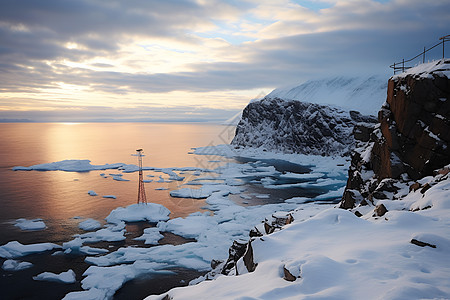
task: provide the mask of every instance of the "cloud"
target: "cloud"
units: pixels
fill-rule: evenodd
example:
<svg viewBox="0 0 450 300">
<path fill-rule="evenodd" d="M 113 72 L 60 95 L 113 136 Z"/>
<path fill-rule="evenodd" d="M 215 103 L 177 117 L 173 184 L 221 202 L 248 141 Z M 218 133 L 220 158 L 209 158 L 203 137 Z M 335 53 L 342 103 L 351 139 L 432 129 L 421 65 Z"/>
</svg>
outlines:
<svg viewBox="0 0 450 300">
<path fill-rule="evenodd" d="M 446 0 L 425 1 L 413 0 L 397 0 L 385 1 L 363 0 L 304 1 L 300 0 L 195 1 L 181 0 L 156 1 L 46 0 L 3 0 L 0 4 L 0 98 L 42 98 L 54 100 L 69 98 L 73 108 L 84 107 L 90 94 L 93 107 L 104 101 L 117 103 L 122 101 L 121 107 L 132 116 L 133 110 L 126 110 L 139 94 L 161 104 L 176 104 L 186 108 L 189 104 L 207 111 L 211 108 L 204 99 L 219 99 L 217 95 L 232 91 L 237 93 L 221 104 L 226 109 L 236 110 L 238 100 L 242 107 L 249 99 L 238 97 L 250 91 L 274 88 L 278 86 L 338 74 L 390 74 L 388 66 L 395 61 L 414 56 L 426 46 L 431 46 L 441 36 L 448 34 L 450 2 Z M 174 97 L 161 97 L 162 93 L 190 93 L 194 96 L 178 99 Z M 24 107 L 38 106 L 43 103 L 31 100 Z M 86 116 L 95 117 L 86 109 L 80 109 Z M 4 100 L 1 109 L 8 109 Z"/>
</svg>

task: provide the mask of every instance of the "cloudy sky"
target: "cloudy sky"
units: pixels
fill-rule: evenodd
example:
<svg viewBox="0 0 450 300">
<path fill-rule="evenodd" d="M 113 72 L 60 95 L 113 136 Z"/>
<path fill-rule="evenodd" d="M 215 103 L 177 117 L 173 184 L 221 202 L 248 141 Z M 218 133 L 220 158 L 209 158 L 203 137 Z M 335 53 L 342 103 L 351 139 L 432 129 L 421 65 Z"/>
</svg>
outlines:
<svg viewBox="0 0 450 300">
<path fill-rule="evenodd" d="M 340 75 L 383 74 L 387 78 L 391 73 L 388 66 L 395 61 L 414 56 L 426 46 L 432 46 L 441 36 L 450 34 L 450 0 L 442 0 L 184 0 L 0 0 L 0 120 L 25 119 L 37 121 L 201 121 L 227 119 L 242 109 L 251 99 L 268 93 L 276 87 L 304 82 L 309 79 Z"/>
</svg>

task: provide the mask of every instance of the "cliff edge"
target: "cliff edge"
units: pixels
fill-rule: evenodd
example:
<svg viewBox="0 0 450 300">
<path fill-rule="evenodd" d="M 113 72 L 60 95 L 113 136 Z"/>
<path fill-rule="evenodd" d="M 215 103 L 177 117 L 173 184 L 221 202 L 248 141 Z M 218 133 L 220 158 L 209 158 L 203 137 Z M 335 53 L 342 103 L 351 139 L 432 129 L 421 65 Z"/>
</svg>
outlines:
<svg viewBox="0 0 450 300">
<path fill-rule="evenodd" d="M 352 158 L 347 185 L 339 207 L 349 209 L 359 205 L 375 204 L 380 199 L 387 199 L 389 193 L 395 193 L 401 184 L 410 184 L 423 177 L 433 175 L 433 172 L 450 164 L 450 151 L 449 147 L 450 135 L 450 59 L 443 59 L 436 62 L 420 65 L 401 74 L 391 77 L 388 83 L 387 99 L 378 114 L 378 123 L 374 126 L 363 126 L 359 129 L 369 134 L 355 136 L 358 141 L 357 148 L 352 154 Z"/>
</svg>

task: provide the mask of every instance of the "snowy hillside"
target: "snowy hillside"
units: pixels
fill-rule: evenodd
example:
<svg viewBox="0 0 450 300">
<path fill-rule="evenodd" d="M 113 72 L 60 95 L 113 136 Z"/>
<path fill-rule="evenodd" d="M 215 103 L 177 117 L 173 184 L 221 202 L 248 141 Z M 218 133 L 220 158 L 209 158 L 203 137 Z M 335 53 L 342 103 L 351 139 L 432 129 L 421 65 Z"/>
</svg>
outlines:
<svg viewBox="0 0 450 300">
<path fill-rule="evenodd" d="M 337 106 L 347 110 L 355 110 L 365 114 L 369 114 L 376 115 L 379 109 L 386 98 L 387 81 L 385 77 L 377 76 L 372 76 L 368 77 L 337 77 L 325 79 L 307 81 L 301 85 L 281 88 L 276 89 L 267 95 L 266 98 L 278 98 L 286 100 L 296 100 L 313 103 L 322 104 L 329 104 Z"/>
</svg>

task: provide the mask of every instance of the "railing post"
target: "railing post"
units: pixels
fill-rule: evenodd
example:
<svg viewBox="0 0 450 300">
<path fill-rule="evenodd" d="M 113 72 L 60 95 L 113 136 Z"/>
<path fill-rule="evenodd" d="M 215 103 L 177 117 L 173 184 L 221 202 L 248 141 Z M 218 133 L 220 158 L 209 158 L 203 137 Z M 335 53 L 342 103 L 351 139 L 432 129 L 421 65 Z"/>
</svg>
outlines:
<svg viewBox="0 0 450 300">
<path fill-rule="evenodd" d="M 425 63 L 425 59 L 426 47 L 424 47 L 423 58 L 423 63 Z"/>
</svg>

